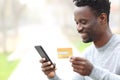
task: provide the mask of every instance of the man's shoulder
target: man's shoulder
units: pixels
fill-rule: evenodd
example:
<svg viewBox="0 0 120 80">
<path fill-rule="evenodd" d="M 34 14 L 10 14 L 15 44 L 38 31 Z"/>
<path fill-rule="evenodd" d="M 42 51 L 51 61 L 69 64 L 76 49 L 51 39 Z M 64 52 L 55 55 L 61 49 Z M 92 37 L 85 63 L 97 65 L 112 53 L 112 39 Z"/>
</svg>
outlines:
<svg viewBox="0 0 120 80">
<path fill-rule="evenodd" d="M 114 37 L 114 41 L 111 43 L 114 43 L 113 47 L 116 49 L 114 50 L 119 49 L 120 49 L 120 34 L 115 34 Z"/>
<path fill-rule="evenodd" d="M 120 40 L 120 34 L 114 34 L 115 38 L 119 40 Z"/>
<path fill-rule="evenodd" d="M 120 34 L 115 34 L 114 37 L 114 42 L 118 45 L 120 45 Z"/>
</svg>

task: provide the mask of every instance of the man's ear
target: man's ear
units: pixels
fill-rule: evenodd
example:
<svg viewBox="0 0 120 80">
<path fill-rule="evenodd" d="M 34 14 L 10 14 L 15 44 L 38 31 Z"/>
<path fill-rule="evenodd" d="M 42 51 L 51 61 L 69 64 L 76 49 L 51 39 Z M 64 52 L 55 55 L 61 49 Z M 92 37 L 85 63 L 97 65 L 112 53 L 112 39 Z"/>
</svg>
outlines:
<svg viewBox="0 0 120 80">
<path fill-rule="evenodd" d="M 105 13 L 101 13 L 99 16 L 99 20 L 101 24 L 106 24 L 107 22 L 107 14 Z"/>
</svg>

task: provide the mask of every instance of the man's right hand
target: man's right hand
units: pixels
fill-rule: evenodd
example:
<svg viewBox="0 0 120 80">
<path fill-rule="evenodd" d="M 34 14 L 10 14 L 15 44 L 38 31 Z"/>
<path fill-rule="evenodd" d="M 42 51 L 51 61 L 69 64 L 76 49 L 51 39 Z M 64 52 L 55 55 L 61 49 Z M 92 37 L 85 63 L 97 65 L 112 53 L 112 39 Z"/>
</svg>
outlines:
<svg viewBox="0 0 120 80">
<path fill-rule="evenodd" d="M 56 71 L 55 66 L 54 64 L 51 64 L 51 62 L 46 60 L 47 59 L 43 58 L 40 60 L 40 64 L 41 62 L 42 64 L 41 68 L 42 70 L 45 74 L 45 76 L 46 74 L 48 78 L 53 78 L 55 75 L 55 69 Z"/>
</svg>

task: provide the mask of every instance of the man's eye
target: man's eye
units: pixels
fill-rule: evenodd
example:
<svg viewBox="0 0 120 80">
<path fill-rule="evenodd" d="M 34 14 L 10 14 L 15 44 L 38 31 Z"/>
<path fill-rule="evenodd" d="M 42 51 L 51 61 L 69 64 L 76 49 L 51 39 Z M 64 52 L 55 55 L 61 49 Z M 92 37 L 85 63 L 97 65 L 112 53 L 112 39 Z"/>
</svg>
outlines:
<svg viewBox="0 0 120 80">
<path fill-rule="evenodd" d="M 81 20 L 82 25 L 83 24 L 86 24 L 88 22 L 85 20 Z"/>
</svg>

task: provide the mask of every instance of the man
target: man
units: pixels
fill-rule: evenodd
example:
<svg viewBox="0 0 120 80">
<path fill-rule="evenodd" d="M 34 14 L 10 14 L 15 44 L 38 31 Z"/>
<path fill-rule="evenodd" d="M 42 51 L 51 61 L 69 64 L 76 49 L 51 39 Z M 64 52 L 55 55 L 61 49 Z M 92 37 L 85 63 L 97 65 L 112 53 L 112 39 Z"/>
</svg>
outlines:
<svg viewBox="0 0 120 80">
<path fill-rule="evenodd" d="M 84 58 L 82 57 L 72 57 L 71 56 L 70 61 L 72 64 L 73 70 L 76 74 L 73 78 L 73 80 L 120 80 L 120 51 L 119 53 L 120 47 L 120 38 L 118 35 L 112 34 L 112 33 L 109 26 L 109 18 L 110 8 L 110 4 L 109 0 L 74 0 L 75 7 L 74 14 L 75 21 L 77 25 L 77 30 L 81 35 L 82 40 L 86 43 L 91 42 L 93 42 L 93 44 L 88 48 L 86 50 L 83 54 L 84 54 Z M 55 70 L 54 65 L 51 65 L 51 63 L 43 58 L 39 61 L 42 63 L 41 69 L 42 67 L 42 70 L 47 76 L 50 80 L 60 80 L 60 79 L 55 72 L 56 68 Z"/>
</svg>

